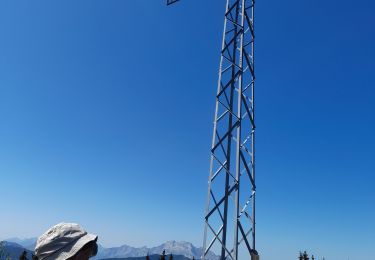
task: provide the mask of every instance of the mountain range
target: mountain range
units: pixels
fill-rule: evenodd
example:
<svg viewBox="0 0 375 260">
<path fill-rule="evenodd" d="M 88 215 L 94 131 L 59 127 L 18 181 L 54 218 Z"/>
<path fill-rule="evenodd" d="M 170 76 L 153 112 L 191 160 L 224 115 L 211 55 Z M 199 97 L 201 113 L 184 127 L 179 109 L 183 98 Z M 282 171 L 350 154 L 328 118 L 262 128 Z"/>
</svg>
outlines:
<svg viewBox="0 0 375 260">
<path fill-rule="evenodd" d="M 145 259 L 144 255 L 143 257 L 137 257 L 119 258 L 115 258 L 101 259 L 104 260 L 143 260 Z M 184 256 L 178 255 L 173 255 L 173 260 L 191 260 L 191 259 Z M 149 255 L 149 259 L 152 260 L 159 260 L 160 258 L 160 256 L 158 255 Z M 166 255 L 166 259 L 169 259 L 169 256 L 171 255 Z"/>
<path fill-rule="evenodd" d="M 25 250 L 27 253 L 27 258 L 30 259 L 32 259 L 31 258 L 33 251 L 25 249 L 24 247 L 16 243 L 5 241 L 4 240 L 1 244 L 2 248 L 4 251 L 0 253 L 3 253 L 0 257 L 9 257 L 12 259 L 19 259 L 19 257 Z"/>
<path fill-rule="evenodd" d="M 123 245 L 118 247 L 114 247 L 106 248 L 98 244 L 98 253 L 92 260 L 98 260 L 115 258 L 118 260 L 122 258 L 138 258 L 140 259 L 148 254 L 152 256 L 161 254 L 164 249 L 166 254 L 173 254 L 174 256 L 179 256 L 178 260 L 186 260 L 181 257 L 192 259 L 193 257 L 196 259 L 200 259 L 202 254 L 202 248 L 195 247 L 192 243 L 181 241 L 168 241 L 156 247 L 132 247 L 127 245 Z M 6 245 L 6 249 L 10 246 L 12 246 L 12 252 L 18 253 L 25 249 L 29 250 L 30 254 L 34 250 L 37 238 L 22 239 L 16 238 L 11 238 L 4 241 L 7 241 Z M 209 252 L 207 256 L 207 260 L 218 260 L 220 257 L 211 252 Z"/>
<path fill-rule="evenodd" d="M 7 242 L 8 242 L 12 243 L 17 244 L 22 247 L 28 250 L 33 251 L 34 251 L 37 239 L 38 238 L 30 238 L 22 239 L 14 237 L 15 238 L 9 238 L 4 240 Z"/>
</svg>

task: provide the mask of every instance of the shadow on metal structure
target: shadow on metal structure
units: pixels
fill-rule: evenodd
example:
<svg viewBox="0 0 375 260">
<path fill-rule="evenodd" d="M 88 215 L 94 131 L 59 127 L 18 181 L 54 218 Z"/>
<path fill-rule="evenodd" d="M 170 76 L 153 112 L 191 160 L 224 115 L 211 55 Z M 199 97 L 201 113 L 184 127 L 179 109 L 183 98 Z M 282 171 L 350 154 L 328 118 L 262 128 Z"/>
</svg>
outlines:
<svg viewBox="0 0 375 260">
<path fill-rule="evenodd" d="M 173 4 L 174 3 L 180 0 L 167 0 L 167 5 Z"/>
</svg>

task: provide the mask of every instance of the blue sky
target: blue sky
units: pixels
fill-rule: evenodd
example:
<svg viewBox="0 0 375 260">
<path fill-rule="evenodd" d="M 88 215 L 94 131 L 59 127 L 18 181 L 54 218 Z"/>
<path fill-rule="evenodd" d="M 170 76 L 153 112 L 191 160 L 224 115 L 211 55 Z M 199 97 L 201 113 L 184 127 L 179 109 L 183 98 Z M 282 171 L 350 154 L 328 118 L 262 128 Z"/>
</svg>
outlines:
<svg viewBox="0 0 375 260">
<path fill-rule="evenodd" d="M 2 206 L 0 220 L 0 238 L 37 236 L 59 221 L 77 221 L 92 232 L 99 234 L 100 242 L 107 246 L 126 244 L 137 246 L 153 246 L 168 240 L 185 240 L 201 246 L 203 235 L 203 214 L 206 198 L 212 125 L 224 7 L 224 1 L 210 0 L 186 0 L 167 8 L 162 0 L 133 1 L 127 0 L 94 1 L 90 0 L 46 1 L 5 0 L 0 2 L 0 166 Z M 375 77 L 375 3 L 369 0 L 289 1 L 257 1 L 256 20 L 257 126 L 258 248 L 263 258 L 296 259 L 299 250 L 305 249 L 329 260 L 374 258 L 375 226 L 374 154 L 375 140 Z"/>
</svg>

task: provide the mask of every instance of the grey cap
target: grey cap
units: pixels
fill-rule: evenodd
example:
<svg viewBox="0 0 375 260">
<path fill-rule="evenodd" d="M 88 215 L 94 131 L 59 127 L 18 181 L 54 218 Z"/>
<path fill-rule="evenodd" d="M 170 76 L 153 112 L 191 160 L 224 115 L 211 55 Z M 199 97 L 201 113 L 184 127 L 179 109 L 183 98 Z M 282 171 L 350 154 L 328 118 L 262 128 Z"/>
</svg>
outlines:
<svg viewBox="0 0 375 260">
<path fill-rule="evenodd" d="M 42 235 L 38 238 L 35 249 L 35 253 L 39 260 L 65 260 L 75 255 L 83 246 L 92 241 L 96 241 L 98 236 L 88 233 L 84 230 L 77 224 L 73 223 L 59 223 L 48 230 Z"/>
</svg>

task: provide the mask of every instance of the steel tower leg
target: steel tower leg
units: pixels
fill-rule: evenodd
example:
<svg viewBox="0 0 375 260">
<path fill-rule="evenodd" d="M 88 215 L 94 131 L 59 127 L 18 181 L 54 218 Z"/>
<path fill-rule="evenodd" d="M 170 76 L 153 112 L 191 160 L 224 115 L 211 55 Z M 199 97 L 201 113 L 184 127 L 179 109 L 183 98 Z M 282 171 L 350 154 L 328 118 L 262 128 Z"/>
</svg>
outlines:
<svg viewBox="0 0 375 260">
<path fill-rule="evenodd" d="M 207 259 L 211 250 L 219 254 L 221 260 L 228 259 L 236 260 L 250 257 L 254 259 L 258 257 L 255 248 L 255 156 L 254 89 L 255 78 L 254 69 L 254 0 L 227 0 L 225 16 L 217 93 L 210 166 L 210 173 L 208 183 L 208 196 L 205 214 L 205 225 L 202 260 Z"/>
</svg>

